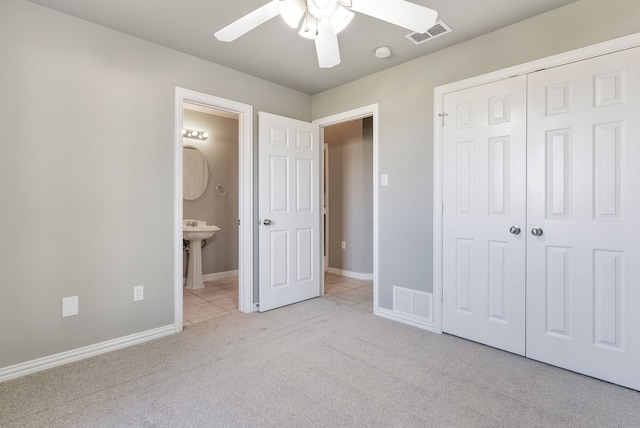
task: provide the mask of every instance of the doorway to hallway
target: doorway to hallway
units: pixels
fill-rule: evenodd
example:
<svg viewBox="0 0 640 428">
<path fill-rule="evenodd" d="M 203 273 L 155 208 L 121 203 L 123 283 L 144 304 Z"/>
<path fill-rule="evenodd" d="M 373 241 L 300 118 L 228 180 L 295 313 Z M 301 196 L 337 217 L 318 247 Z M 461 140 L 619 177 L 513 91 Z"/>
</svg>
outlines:
<svg viewBox="0 0 640 428">
<path fill-rule="evenodd" d="M 325 176 L 324 180 L 325 268 L 326 272 L 362 280 L 373 280 L 373 140 L 373 121 L 371 117 L 365 117 L 329 126 L 324 128 L 325 163 L 324 168 Z"/>
</svg>

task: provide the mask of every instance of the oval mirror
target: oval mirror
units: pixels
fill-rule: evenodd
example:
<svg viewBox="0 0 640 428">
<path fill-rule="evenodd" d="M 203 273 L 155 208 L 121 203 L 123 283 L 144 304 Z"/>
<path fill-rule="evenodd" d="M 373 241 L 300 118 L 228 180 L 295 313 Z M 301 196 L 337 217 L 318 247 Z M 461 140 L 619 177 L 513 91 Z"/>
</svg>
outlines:
<svg viewBox="0 0 640 428">
<path fill-rule="evenodd" d="M 194 200 L 202 196 L 208 184 L 209 174 L 209 170 L 206 158 L 201 151 L 196 148 L 190 147 L 183 147 L 183 198 L 186 200 Z"/>
</svg>

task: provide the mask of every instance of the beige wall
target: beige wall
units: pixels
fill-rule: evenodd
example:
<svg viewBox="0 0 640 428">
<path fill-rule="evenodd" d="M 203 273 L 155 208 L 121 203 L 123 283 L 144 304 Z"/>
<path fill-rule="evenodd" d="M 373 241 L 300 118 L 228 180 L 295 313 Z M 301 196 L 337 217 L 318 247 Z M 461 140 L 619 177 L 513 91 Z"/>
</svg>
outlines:
<svg viewBox="0 0 640 428">
<path fill-rule="evenodd" d="M 202 249 L 202 274 L 208 274 L 238 270 L 238 183 L 238 161 L 239 145 L 238 120 L 190 110 L 184 110 L 183 124 L 184 128 L 205 131 L 210 135 L 207 140 L 184 138 L 184 145 L 194 147 L 203 152 L 209 168 L 209 183 L 202 196 L 195 200 L 183 200 L 183 218 L 202 220 L 221 228 L 211 239 L 206 240 L 207 245 Z M 185 276 L 187 264 L 185 252 L 183 266 Z M 216 185 L 221 185 L 224 193 L 216 191 Z"/>
<path fill-rule="evenodd" d="M 174 120 L 175 86 L 182 87 L 252 105 L 256 114 L 259 110 L 310 121 L 310 96 L 20 0 L 0 1 L 0 196 L 3 205 L 0 211 L 0 368 L 174 323 L 173 253 L 175 244 L 173 234 Z M 61 319 L 61 298 L 79 295 L 79 316 Z M 133 286 L 145 285 L 145 300 L 133 303 Z"/>
<path fill-rule="evenodd" d="M 432 292 L 433 132 L 434 123 L 433 92 L 435 87 L 444 84 L 630 34 L 640 32 L 640 0 L 583 0 L 455 46 L 312 96 L 312 118 L 318 119 L 374 103 L 379 103 L 379 173 L 389 175 L 389 186 L 380 188 L 379 201 L 379 301 L 382 307 L 392 310 L 392 286 L 396 285 L 425 292 Z"/>
</svg>

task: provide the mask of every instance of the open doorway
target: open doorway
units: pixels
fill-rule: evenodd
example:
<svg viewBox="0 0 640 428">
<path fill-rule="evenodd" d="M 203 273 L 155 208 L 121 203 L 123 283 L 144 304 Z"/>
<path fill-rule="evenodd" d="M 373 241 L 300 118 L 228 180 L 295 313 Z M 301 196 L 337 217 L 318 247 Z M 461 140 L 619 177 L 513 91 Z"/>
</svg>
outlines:
<svg viewBox="0 0 640 428">
<path fill-rule="evenodd" d="M 322 138 L 326 152 L 323 158 L 325 204 L 324 233 L 325 261 L 326 259 L 323 296 L 377 314 L 378 252 L 378 181 L 378 134 L 377 130 L 378 106 L 374 104 L 313 121 L 322 128 Z"/>
<path fill-rule="evenodd" d="M 373 310 L 373 117 L 364 117 L 324 127 L 324 161 L 325 231 L 324 235 L 325 249 L 325 296 L 341 303 L 346 303 L 369 312 Z"/>
<path fill-rule="evenodd" d="M 203 264 L 205 280 L 226 280 L 227 292 L 218 292 L 219 296 L 227 298 L 224 303 L 229 310 L 232 298 L 230 290 L 234 288 L 237 299 L 236 307 L 242 312 L 252 312 L 253 306 L 253 188 L 252 106 L 176 87 L 175 111 L 174 164 L 174 288 L 175 292 L 174 321 L 176 331 L 182 331 L 185 299 L 184 290 L 185 258 L 183 242 L 183 220 L 188 217 L 205 217 L 192 219 L 219 226 L 223 224 L 228 233 L 216 232 Z M 185 193 L 183 186 L 184 153 L 186 147 L 210 156 L 203 156 L 215 169 L 207 179 L 207 185 L 202 194 L 209 192 L 200 205 L 195 199 L 183 205 Z M 207 138 L 184 138 L 186 129 L 207 134 Z M 216 153 L 226 158 L 217 160 Z M 196 317 L 202 319 L 207 315 Z"/>
<path fill-rule="evenodd" d="M 183 222 L 204 222 L 208 225 L 215 225 L 219 230 L 211 237 L 203 240 L 198 250 L 199 266 L 189 262 L 193 256 L 188 240 L 183 242 L 183 274 L 186 284 L 183 296 L 183 322 L 186 326 L 214 318 L 218 318 L 238 312 L 238 293 L 239 203 L 239 143 L 238 114 L 184 101 L 183 111 Z M 198 269 L 202 278 L 197 281 L 205 288 L 194 288 L 193 277 L 200 276 L 188 271 Z"/>
</svg>

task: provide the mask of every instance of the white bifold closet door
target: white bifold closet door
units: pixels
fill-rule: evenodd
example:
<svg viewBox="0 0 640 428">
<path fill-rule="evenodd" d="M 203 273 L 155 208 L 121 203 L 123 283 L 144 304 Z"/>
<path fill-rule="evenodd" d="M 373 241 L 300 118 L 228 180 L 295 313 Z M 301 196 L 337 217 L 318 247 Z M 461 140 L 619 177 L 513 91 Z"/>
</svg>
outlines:
<svg viewBox="0 0 640 428">
<path fill-rule="evenodd" d="M 640 390 L 640 48 L 635 48 L 445 95 L 446 124 L 443 157 L 443 331 L 612 382 Z M 492 110 L 500 99 L 504 118 L 510 118 L 495 128 Z M 526 104 L 526 120 L 520 120 L 522 99 Z"/>
<path fill-rule="evenodd" d="M 534 73 L 529 76 L 528 137 L 527 336 L 527 356 L 545 362 L 640 390 L 640 47 Z M 536 237 L 531 234 L 531 228 L 540 228 L 543 235 Z"/>
<path fill-rule="evenodd" d="M 444 105 L 447 112 L 443 153 L 444 186 L 443 191 L 444 212 L 443 217 L 443 328 L 446 332 L 512 352 L 525 355 L 525 241 L 524 236 L 526 205 L 526 76 L 513 78 L 446 95 Z"/>
</svg>

